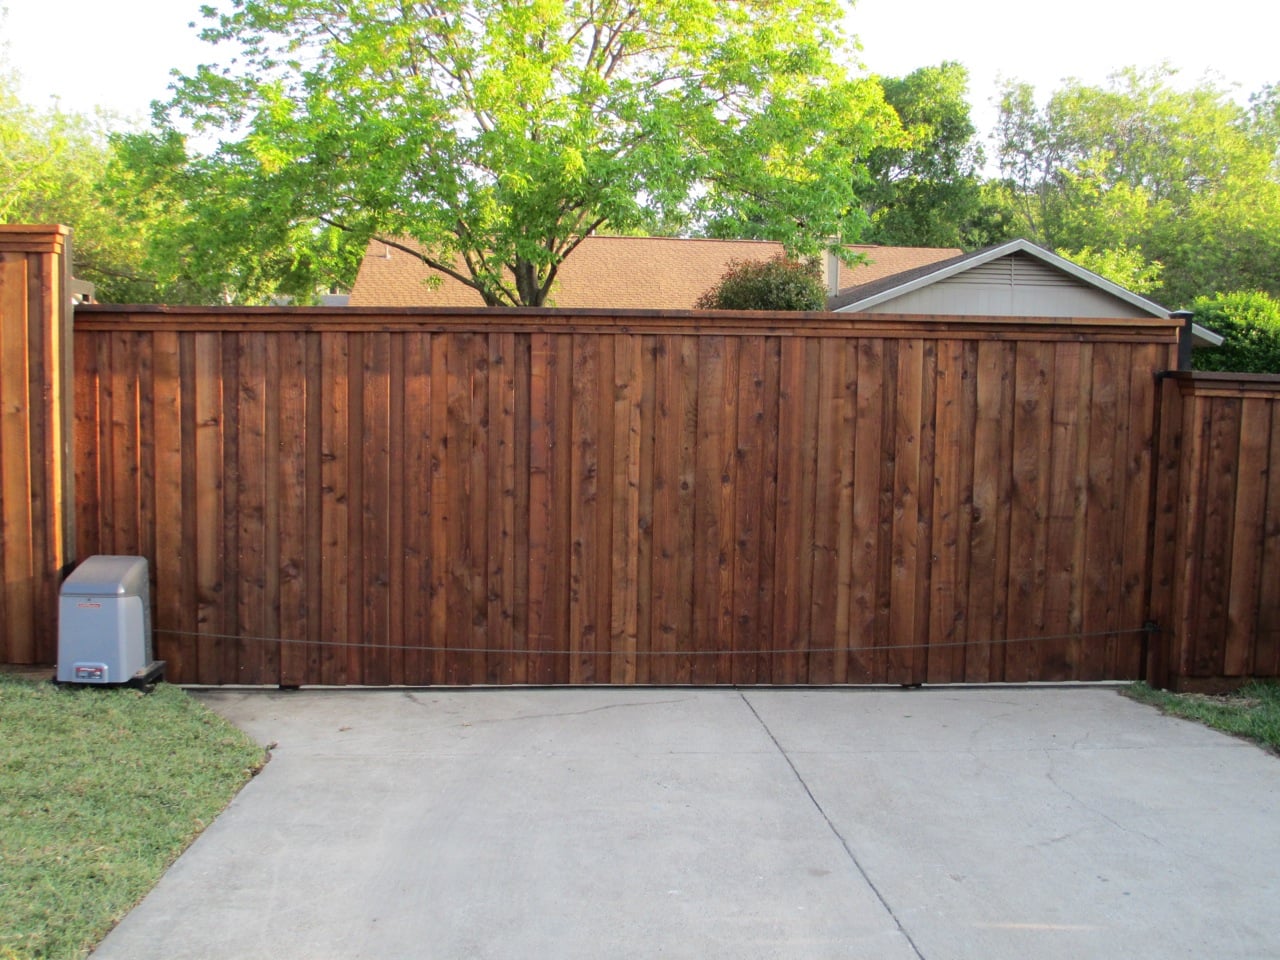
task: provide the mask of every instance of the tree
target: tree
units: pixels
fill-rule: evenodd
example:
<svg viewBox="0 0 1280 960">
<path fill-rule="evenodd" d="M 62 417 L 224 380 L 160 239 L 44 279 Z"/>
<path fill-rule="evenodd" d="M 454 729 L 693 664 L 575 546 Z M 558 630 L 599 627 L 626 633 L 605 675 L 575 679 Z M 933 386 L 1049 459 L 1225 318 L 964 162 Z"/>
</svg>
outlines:
<svg viewBox="0 0 1280 960">
<path fill-rule="evenodd" d="M 38 110 L 19 100 L 17 75 L 0 60 L 0 223 L 62 223 L 72 227 L 74 266 L 78 276 L 95 284 L 100 297 L 112 297 L 128 287 L 138 270 L 142 250 L 137 237 L 119 226 L 112 210 L 102 197 L 101 183 L 112 153 L 107 139 L 111 118 L 101 115 L 90 116 L 62 111 L 56 104 L 48 110 Z"/>
<path fill-rule="evenodd" d="M 1147 71 L 1128 69 L 1115 74 L 1104 87 L 1069 81 L 1040 108 L 1030 85 L 1011 83 L 1003 89 L 997 139 L 1005 200 L 1022 233 L 1050 248 L 1076 252 L 1141 250 L 1144 257 L 1164 265 L 1158 295 L 1175 307 L 1208 290 L 1258 288 L 1280 293 L 1280 169 L 1276 164 L 1280 127 L 1275 120 L 1274 91 L 1256 94 L 1252 111 L 1234 102 L 1225 90 L 1205 80 L 1187 91 L 1173 87 L 1175 72 L 1167 66 Z"/>
<path fill-rule="evenodd" d="M 780 255 L 765 261 L 732 261 L 716 286 L 702 295 L 696 303 L 697 309 L 789 311 L 823 310 L 826 303 L 826 292 L 817 260 L 802 262 Z"/>
<path fill-rule="evenodd" d="M 1264 293 L 1255 291 L 1236 291 L 1195 298 L 1193 306 L 1196 321 L 1224 336 L 1224 343 L 1217 347 L 1196 349 L 1193 354 L 1193 364 L 1196 369 L 1248 373 L 1280 373 L 1280 301 Z"/>
<path fill-rule="evenodd" d="M 271 303 L 283 297 L 307 304 L 331 286 L 352 282 L 364 248 L 336 227 L 293 221 L 275 214 L 293 198 L 265 188 L 253 178 L 253 168 L 189 155 L 182 137 L 172 129 L 122 135 L 113 138 L 113 157 L 103 181 L 103 191 L 123 226 L 141 237 L 143 274 L 140 299 L 177 303 Z"/>
<path fill-rule="evenodd" d="M 922 67 L 904 77 L 882 79 L 885 101 L 895 110 L 906 136 L 900 144 L 885 144 L 873 149 L 865 162 L 870 180 L 860 194 L 870 221 L 868 241 L 887 244 L 933 246 L 981 246 L 1007 237 L 992 235 L 983 220 L 985 213 L 979 171 L 983 163 L 982 149 L 976 144 L 968 99 L 968 71 L 961 63 L 947 61 L 938 66 Z"/>
<path fill-rule="evenodd" d="M 204 199 L 198 179 L 177 176 L 185 169 L 185 155 L 175 145 L 146 134 L 118 132 L 119 121 L 109 115 L 65 112 L 56 104 L 48 110 L 38 110 L 19 100 L 17 77 L 0 63 L 0 223 L 62 223 L 71 227 L 75 274 L 94 284 L 97 299 L 106 302 L 206 302 L 230 300 L 265 302 L 279 290 L 280 263 L 270 271 L 254 267 L 286 255 L 287 245 L 273 242 L 254 249 L 229 247 L 223 237 L 193 227 Z"/>
<path fill-rule="evenodd" d="M 1122 243 L 1110 249 L 1096 251 L 1087 246 L 1075 252 L 1059 249 L 1057 254 L 1135 293 L 1146 294 L 1153 292 L 1159 286 L 1163 263 L 1146 261 L 1140 249 L 1128 247 Z"/>
<path fill-rule="evenodd" d="M 201 182 L 201 195 L 222 197 L 234 216 L 222 217 L 215 203 L 201 211 L 204 227 L 227 237 L 247 230 L 245 210 L 293 243 L 334 243 L 327 227 L 348 235 L 357 246 L 375 235 L 477 290 L 489 304 L 546 304 L 560 265 L 586 236 L 603 227 L 624 233 L 658 225 L 723 234 L 745 229 L 784 243 L 792 253 L 813 253 L 834 238 L 855 239 L 865 221 L 848 175 L 848 156 L 863 156 L 896 134 L 896 124 L 874 81 L 851 79 L 836 65 L 842 5 L 832 0 L 691 0 L 678 4 L 617 0 L 447 0 L 409 5 L 396 0 L 238 0 L 228 13 L 212 11 L 204 39 L 238 48 L 228 67 L 207 66 L 177 82 L 175 96 L 160 119 L 172 132 L 181 124 L 223 138 L 212 156 L 190 160 L 183 174 Z"/>
</svg>

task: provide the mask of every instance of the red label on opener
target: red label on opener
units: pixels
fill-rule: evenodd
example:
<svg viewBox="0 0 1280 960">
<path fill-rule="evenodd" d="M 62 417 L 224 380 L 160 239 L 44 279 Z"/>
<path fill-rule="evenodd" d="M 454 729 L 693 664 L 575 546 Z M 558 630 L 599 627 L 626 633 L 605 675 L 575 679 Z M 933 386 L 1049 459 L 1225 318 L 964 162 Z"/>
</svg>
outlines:
<svg viewBox="0 0 1280 960">
<path fill-rule="evenodd" d="M 92 608 L 96 609 L 101 607 L 101 604 L 96 602 L 81 602 L 77 604 L 77 607 L 82 608 Z"/>
</svg>

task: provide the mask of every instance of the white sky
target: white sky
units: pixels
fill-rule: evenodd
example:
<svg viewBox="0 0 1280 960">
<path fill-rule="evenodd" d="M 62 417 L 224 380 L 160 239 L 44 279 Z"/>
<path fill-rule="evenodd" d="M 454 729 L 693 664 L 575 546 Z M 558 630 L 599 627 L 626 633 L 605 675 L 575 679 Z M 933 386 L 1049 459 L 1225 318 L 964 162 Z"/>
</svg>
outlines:
<svg viewBox="0 0 1280 960">
<path fill-rule="evenodd" d="M 996 116 L 990 104 L 999 76 L 1032 82 L 1045 95 L 1069 75 L 1094 83 L 1125 65 L 1149 66 L 1169 59 L 1189 84 L 1212 70 L 1223 82 L 1239 84 L 1241 97 L 1269 82 L 1280 82 L 1280 61 L 1276 57 L 1280 7 L 1274 0 L 1164 0 L 1079 0 L 1050 4 L 1028 0 L 860 0 L 848 22 L 863 44 L 862 60 L 870 72 L 898 76 L 918 67 L 954 58 L 969 66 L 975 123 L 985 137 Z M 199 41 L 189 23 L 200 20 L 198 0 L 2 0 L 9 12 L 0 29 L 7 60 L 22 75 L 24 100 L 39 107 L 58 97 L 64 110 L 87 111 L 99 106 L 129 117 L 146 118 L 151 100 L 165 97 L 171 67 L 188 71 L 201 62 L 216 61 L 223 51 Z"/>
</svg>

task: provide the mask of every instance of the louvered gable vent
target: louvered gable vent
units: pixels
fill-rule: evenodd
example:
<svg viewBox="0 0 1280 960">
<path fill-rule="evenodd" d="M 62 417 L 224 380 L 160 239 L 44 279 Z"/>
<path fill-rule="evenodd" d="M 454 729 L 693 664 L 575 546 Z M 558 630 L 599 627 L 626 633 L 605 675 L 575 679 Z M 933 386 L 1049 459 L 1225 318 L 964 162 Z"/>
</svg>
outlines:
<svg viewBox="0 0 1280 960">
<path fill-rule="evenodd" d="M 1048 265 L 1021 254 L 1014 254 L 975 266 L 949 279 L 949 283 L 971 285 L 987 285 L 1073 287 L 1081 285 L 1077 280 Z"/>
</svg>

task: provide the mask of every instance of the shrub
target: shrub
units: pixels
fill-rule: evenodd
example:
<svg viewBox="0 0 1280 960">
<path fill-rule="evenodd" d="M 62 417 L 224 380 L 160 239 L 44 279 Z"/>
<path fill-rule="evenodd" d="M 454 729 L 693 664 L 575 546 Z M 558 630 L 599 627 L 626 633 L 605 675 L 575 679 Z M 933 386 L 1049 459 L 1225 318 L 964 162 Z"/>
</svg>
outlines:
<svg viewBox="0 0 1280 960">
<path fill-rule="evenodd" d="M 787 311 L 820 310 L 825 308 L 826 294 L 819 264 L 815 261 L 801 262 L 780 255 L 766 261 L 733 261 L 715 287 L 703 294 L 696 303 L 697 309 Z"/>
<path fill-rule="evenodd" d="M 1263 292 L 1235 291 L 1196 298 L 1192 306 L 1196 322 L 1224 336 L 1224 342 L 1220 347 L 1196 349 L 1193 358 L 1193 367 L 1199 370 L 1250 373 L 1280 373 L 1280 301 Z"/>
</svg>

